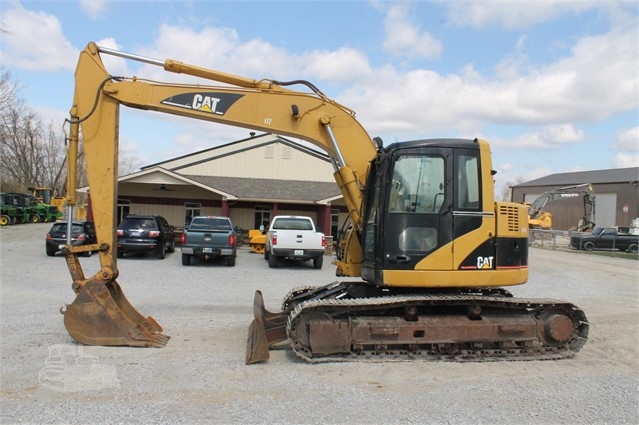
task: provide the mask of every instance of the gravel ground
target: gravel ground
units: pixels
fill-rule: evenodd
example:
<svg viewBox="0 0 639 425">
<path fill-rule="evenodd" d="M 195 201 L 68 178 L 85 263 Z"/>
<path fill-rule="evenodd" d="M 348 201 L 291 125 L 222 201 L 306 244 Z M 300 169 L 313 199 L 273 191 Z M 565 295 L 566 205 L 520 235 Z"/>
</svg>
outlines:
<svg viewBox="0 0 639 425">
<path fill-rule="evenodd" d="M 77 345 L 67 334 L 58 308 L 73 301 L 72 283 L 63 257 L 46 257 L 43 241 L 50 224 L 7 226 L 0 229 L 1 289 L 0 311 L 2 367 L 0 401 L 2 423 L 101 423 L 338 424 L 404 424 L 606 424 L 639 423 L 638 261 L 532 248 L 529 284 L 509 289 L 517 296 L 562 298 L 583 308 L 590 321 L 590 340 L 575 358 L 557 361 L 470 363 L 434 362 L 350 363 L 306 364 L 285 348 L 275 350 L 266 364 L 244 366 L 244 351 L 255 289 L 262 289 L 268 309 L 278 310 L 283 296 L 293 287 L 335 281 L 333 268 L 327 260 L 322 270 L 313 270 L 310 265 L 270 269 L 260 255 L 241 250 L 235 268 L 216 263 L 181 266 L 179 249 L 164 260 L 142 257 L 119 259 L 120 283 L 131 302 L 142 314 L 152 315 L 172 338 L 165 348 L 91 347 Z M 80 259 L 87 276 L 99 269 L 98 256 Z"/>
</svg>

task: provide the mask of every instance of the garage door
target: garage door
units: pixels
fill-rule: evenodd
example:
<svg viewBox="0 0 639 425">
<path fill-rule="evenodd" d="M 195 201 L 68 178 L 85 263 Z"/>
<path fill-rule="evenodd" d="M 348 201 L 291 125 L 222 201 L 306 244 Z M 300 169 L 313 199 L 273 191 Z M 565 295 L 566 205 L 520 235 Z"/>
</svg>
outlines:
<svg viewBox="0 0 639 425">
<path fill-rule="evenodd" d="M 596 193 L 595 216 L 594 221 L 596 226 L 607 227 L 616 226 L 616 215 L 617 193 Z"/>
</svg>

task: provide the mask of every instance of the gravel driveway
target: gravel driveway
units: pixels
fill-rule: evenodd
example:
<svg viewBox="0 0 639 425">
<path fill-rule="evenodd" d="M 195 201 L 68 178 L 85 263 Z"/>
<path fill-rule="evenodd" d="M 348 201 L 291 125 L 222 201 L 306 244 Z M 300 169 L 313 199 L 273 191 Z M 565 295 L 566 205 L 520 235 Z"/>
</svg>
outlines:
<svg viewBox="0 0 639 425">
<path fill-rule="evenodd" d="M 179 249 L 162 261 L 149 256 L 119 259 L 120 283 L 132 304 L 144 315 L 152 315 L 172 338 L 165 348 L 91 347 L 76 345 L 64 328 L 60 307 L 73 301 L 70 277 L 63 256 L 46 257 L 43 240 L 51 224 L 5 226 L 0 229 L 1 290 L 0 311 L 2 367 L 0 401 L 2 423 L 58 423 L 91 424 L 115 423 L 316 424 L 604 424 L 639 423 L 638 261 L 535 248 L 531 248 L 529 284 L 509 289 L 517 296 L 562 298 L 583 308 L 590 322 L 590 340 L 575 358 L 557 361 L 470 363 L 437 362 L 347 363 L 307 364 L 298 359 L 285 347 L 271 352 L 269 363 L 244 366 L 247 330 L 252 318 L 253 291 L 262 289 L 268 309 L 278 310 L 283 296 L 294 286 L 323 284 L 335 280 L 333 267 L 326 260 L 322 270 L 314 270 L 310 264 L 270 270 L 261 256 L 240 250 L 235 268 L 216 263 L 182 266 Z M 80 259 L 87 276 L 100 269 L 97 255 Z"/>
</svg>

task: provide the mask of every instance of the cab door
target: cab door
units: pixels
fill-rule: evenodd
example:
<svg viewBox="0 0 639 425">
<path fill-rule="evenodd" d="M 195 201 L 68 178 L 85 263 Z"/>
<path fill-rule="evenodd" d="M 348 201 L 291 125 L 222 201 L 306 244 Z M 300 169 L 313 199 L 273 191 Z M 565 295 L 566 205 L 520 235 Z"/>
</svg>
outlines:
<svg viewBox="0 0 639 425">
<path fill-rule="evenodd" d="M 453 185 L 451 184 L 453 176 L 453 149 L 440 147 L 422 147 L 417 149 L 398 150 L 393 153 L 389 167 L 389 175 L 393 177 L 388 182 L 383 220 L 382 257 L 382 269 L 387 270 L 413 270 L 417 263 L 439 248 L 451 242 L 453 235 Z M 434 265 L 434 270 L 451 270 L 453 263 L 452 255 Z"/>
</svg>

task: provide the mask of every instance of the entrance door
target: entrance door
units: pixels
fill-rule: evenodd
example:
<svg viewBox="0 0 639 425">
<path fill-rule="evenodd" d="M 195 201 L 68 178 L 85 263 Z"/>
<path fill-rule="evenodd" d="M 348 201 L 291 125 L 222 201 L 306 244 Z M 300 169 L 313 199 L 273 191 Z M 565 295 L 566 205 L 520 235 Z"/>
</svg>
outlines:
<svg viewBox="0 0 639 425">
<path fill-rule="evenodd" d="M 200 203 L 196 203 L 186 202 L 185 204 L 184 217 L 185 223 L 185 227 L 189 225 L 190 224 L 193 217 L 198 216 L 201 214 L 201 205 Z"/>
<path fill-rule="evenodd" d="M 117 202 L 117 207 L 116 226 L 119 225 L 123 218 L 125 218 L 130 212 L 130 204 L 131 204 L 130 200 L 122 199 L 118 199 Z"/>
<path fill-rule="evenodd" d="M 270 207 L 266 206 L 255 206 L 254 213 L 254 229 L 265 229 L 269 226 L 271 218 L 271 212 Z"/>
</svg>

